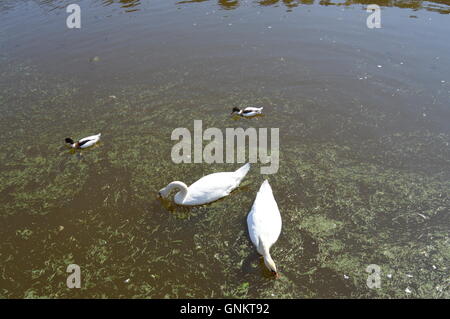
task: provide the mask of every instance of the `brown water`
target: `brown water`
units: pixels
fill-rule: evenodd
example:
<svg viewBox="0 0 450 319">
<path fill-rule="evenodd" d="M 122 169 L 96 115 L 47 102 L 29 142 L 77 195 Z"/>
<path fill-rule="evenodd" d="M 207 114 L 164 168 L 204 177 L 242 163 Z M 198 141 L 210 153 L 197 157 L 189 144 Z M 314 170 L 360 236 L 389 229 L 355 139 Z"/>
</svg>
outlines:
<svg viewBox="0 0 450 319">
<path fill-rule="evenodd" d="M 340 1 L 73 1 L 81 5 L 81 29 L 67 29 L 65 8 L 71 1 L 5 1 L 0 3 L 0 122 L 2 130 L 0 160 L 0 296 L 21 298 L 120 297 L 150 298 L 177 297 L 215 298 L 232 297 L 274 298 L 349 297 L 355 298 L 406 297 L 450 298 L 449 285 L 450 98 L 450 1 Z M 267 273 L 247 235 L 246 217 L 263 178 L 256 163 L 239 189 L 226 198 L 202 207 L 183 208 L 157 198 L 157 191 L 173 180 L 181 180 L 189 184 L 208 173 L 234 170 L 241 164 L 174 164 L 171 159 L 171 131 L 179 126 L 193 129 L 194 120 L 202 120 L 204 127 L 280 128 L 280 170 L 269 178 L 283 218 L 283 232 L 271 251 L 282 276 L 276 280 Z M 102 132 L 102 143 L 80 155 L 65 149 L 64 137 L 79 138 Z M 250 120 L 229 118 L 232 106 L 263 105 L 266 116 Z M 82 289 L 66 288 L 66 267 L 74 262 L 81 267 Z M 382 29 L 368 29 L 366 4 L 380 4 Z M 381 289 L 368 289 L 366 267 L 372 263 L 381 266 Z"/>
</svg>

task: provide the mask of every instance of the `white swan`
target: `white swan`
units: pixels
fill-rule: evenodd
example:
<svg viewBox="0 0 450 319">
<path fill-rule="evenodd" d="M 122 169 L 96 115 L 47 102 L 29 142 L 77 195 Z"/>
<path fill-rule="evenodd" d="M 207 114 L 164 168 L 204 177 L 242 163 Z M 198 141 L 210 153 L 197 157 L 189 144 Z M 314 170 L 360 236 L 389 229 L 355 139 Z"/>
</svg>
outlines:
<svg viewBox="0 0 450 319">
<path fill-rule="evenodd" d="M 101 134 L 100 132 L 99 134 L 87 137 L 84 138 L 76 142 L 75 142 L 70 138 L 66 138 L 65 141 L 67 143 L 73 148 L 82 149 L 87 148 L 94 145 L 95 144 L 100 140 Z"/>
<path fill-rule="evenodd" d="M 188 187 L 185 183 L 178 181 L 172 182 L 159 191 L 160 196 L 166 198 L 169 194 L 171 190 L 175 188 L 179 190 L 174 197 L 175 204 L 192 206 L 205 204 L 219 199 L 228 195 L 233 190 L 238 187 L 243 178 L 246 176 L 250 168 L 250 162 L 235 171 L 233 172 L 224 172 L 214 173 L 203 177 Z"/>
<path fill-rule="evenodd" d="M 271 272 L 277 276 L 277 269 L 269 251 L 271 247 L 277 240 L 281 232 L 282 222 L 278 206 L 274 198 L 271 187 L 266 179 L 262 184 L 257 194 L 253 205 L 248 215 L 247 220 L 248 229 L 251 240 L 257 249 L 258 253 L 264 257 L 264 262 L 266 266 Z"/>
</svg>

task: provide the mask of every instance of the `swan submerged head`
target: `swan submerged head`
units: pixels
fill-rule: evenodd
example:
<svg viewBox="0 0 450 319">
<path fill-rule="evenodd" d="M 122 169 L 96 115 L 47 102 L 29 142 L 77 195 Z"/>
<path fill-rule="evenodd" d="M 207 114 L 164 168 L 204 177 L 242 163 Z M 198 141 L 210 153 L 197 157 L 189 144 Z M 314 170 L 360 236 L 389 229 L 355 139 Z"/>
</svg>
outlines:
<svg viewBox="0 0 450 319">
<path fill-rule="evenodd" d="M 159 191 L 158 195 L 163 198 L 167 198 L 170 192 L 171 191 L 167 188 L 169 187 L 165 187 L 163 188 Z"/>
<path fill-rule="evenodd" d="M 269 251 L 270 249 L 270 245 L 267 245 L 260 237 L 258 247 L 258 251 L 263 257 L 264 263 L 265 265 L 268 269 L 277 279 L 279 276 L 276 265 L 271 256 Z"/>
<path fill-rule="evenodd" d="M 163 198 L 167 198 L 173 189 L 177 189 L 178 191 L 176 195 L 175 196 L 175 202 L 178 204 L 183 202 L 183 201 L 186 197 L 188 192 L 188 188 L 186 184 L 182 182 L 178 181 L 175 181 L 170 183 L 165 187 L 159 191 L 159 196 Z"/>
<path fill-rule="evenodd" d="M 264 258 L 264 263 L 266 266 L 274 276 L 278 277 L 278 274 L 277 269 L 275 263 L 271 257 L 270 255 L 265 255 Z"/>
</svg>

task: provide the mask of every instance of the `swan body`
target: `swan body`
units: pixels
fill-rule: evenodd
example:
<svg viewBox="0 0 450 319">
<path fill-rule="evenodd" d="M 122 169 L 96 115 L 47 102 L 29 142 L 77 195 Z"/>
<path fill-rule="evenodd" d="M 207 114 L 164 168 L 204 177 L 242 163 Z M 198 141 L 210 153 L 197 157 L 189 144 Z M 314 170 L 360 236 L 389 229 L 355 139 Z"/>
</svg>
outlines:
<svg viewBox="0 0 450 319">
<path fill-rule="evenodd" d="M 250 162 L 233 172 L 224 172 L 214 173 L 203 177 L 188 187 L 185 183 L 178 181 L 174 181 L 169 184 L 159 192 L 160 196 L 167 198 L 171 190 L 175 188 L 179 190 L 174 197 L 174 200 L 176 204 L 189 206 L 200 205 L 215 201 L 230 194 L 230 192 L 237 188 L 250 169 Z"/>
<path fill-rule="evenodd" d="M 270 248 L 277 240 L 281 232 L 282 224 L 281 216 L 270 185 L 266 179 L 262 184 L 257 194 L 253 205 L 247 217 L 247 221 L 248 229 L 251 241 L 257 249 L 258 253 L 264 257 L 264 262 L 267 268 L 277 276 L 277 268 L 270 254 Z"/>
<path fill-rule="evenodd" d="M 240 109 L 236 107 L 234 107 L 231 114 L 233 115 L 236 114 L 240 116 L 247 117 L 252 117 L 257 115 L 262 114 L 263 107 L 247 107 L 243 109 Z"/>
<path fill-rule="evenodd" d="M 69 144 L 72 148 L 81 149 L 87 148 L 94 145 L 95 144 L 100 140 L 101 134 L 100 132 L 99 134 L 90 136 L 79 140 L 80 141 L 74 142 L 71 138 L 67 138 L 66 137 L 65 142 Z"/>
</svg>

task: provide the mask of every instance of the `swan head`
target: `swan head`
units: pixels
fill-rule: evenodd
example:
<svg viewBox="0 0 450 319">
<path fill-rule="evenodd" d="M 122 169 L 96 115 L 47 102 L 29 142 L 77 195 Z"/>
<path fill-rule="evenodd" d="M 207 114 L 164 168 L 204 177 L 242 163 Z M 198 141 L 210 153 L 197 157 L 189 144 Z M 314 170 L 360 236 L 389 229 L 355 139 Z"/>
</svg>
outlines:
<svg viewBox="0 0 450 319">
<path fill-rule="evenodd" d="M 278 274 L 276 266 L 273 260 L 270 255 L 266 255 L 265 257 L 264 255 L 264 263 L 266 266 L 275 277 L 278 277 Z"/>
<path fill-rule="evenodd" d="M 175 181 L 170 183 L 165 187 L 159 191 L 159 196 L 163 198 L 167 198 L 173 189 L 177 189 L 179 191 L 178 192 L 175 196 L 181 197 L 180 200 L 186 196 L 188 191 L 188 189 L 187 185 L 182 182 L 178 181 Z"/>
<path fill-rule="evenodd" d="M 167 198 L 170 192 L 170 188 L 169 190 L 168 187 L 166 187 L 162 188 L 159 192 L 158 195 L 163 198 Z"/>
<path fill-rule="evenodd" d="M 257 249 L 260 254 L 263 255 L 264 264 L 277 279 L 279 277 L 275 263 L 272 258 L 269 251 L 271 245 L 267 245 L 261 238 L 259 238 L 258 249 Z"/>
</svg>

